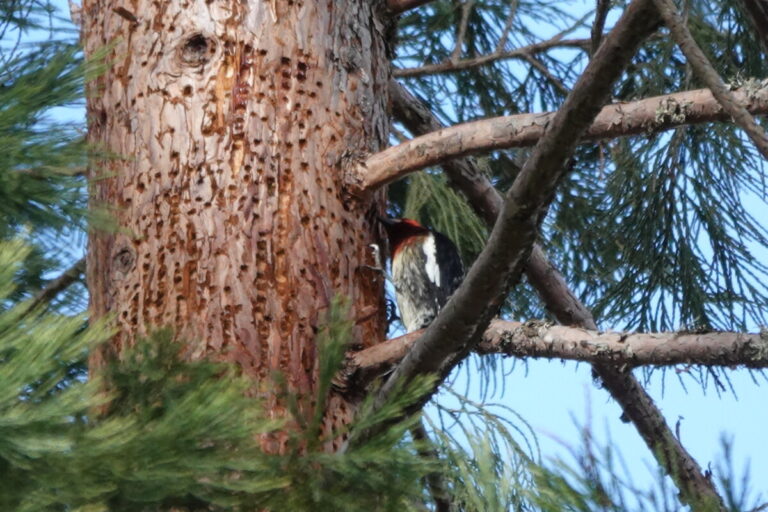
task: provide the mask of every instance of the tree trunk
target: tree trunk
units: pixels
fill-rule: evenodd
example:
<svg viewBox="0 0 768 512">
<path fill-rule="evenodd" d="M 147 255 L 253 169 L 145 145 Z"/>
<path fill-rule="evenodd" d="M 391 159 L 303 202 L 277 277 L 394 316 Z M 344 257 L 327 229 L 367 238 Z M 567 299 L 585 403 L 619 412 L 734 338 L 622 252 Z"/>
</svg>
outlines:
<svg viewBox="0 0 768 512">
<path fill-rule="evenodd" d="M 365 266 L 375 264 L 369 244 L 381 242 L 371 211 L 383 208 L 382 196 L 352 202 L 342 194 L 343 169 L 384 146 L 388 133 L 387 98 L 389 70 L 384 26 L 370 0 L 221 2 L 215 1 L 83 0 L 83 40 L 88 57 L 108 45 L 108 70 L 91 85 L 88 98 L 89 140 L 121 157 L 100 162 L 91 169 L 92 205 L 109 205 L 119 230 L 91 232 L 88 256 L 88 279 L 93 319 L 110 315 L 118 330 L 111 347 L 117 355 L 136 338 L 159 326 L 171 326 L 186 343 L 192 356 L 222 358 L 236 362 L 255 379 L 274 416 L 284 413 L 272 392 L 272 372 L 281 370 L 294 391 L 305 395 L 313 392 L 316 375 L 315 333 L 334 294 L 348 296 L 355 325 L 353 342 L 363 348 L 385 337 L 382 276 Z M 353 410 L 338 397 L 332 399 L 327 418 L 334 423 L 347 422 Z M 91 365 L 98 368 L 109 355 L 105 352 L 93 355 Z"/>
</svg>

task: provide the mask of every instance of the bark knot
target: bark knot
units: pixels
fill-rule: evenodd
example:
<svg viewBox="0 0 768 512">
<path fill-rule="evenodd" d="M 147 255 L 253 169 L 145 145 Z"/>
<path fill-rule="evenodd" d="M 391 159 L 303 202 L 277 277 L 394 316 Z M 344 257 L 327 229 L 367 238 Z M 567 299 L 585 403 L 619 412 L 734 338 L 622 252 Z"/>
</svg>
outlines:
<svg viewBox="0 0 768 512">
<path fill-rule="evenodd" d="M 113 257 L 113 273 L 114 271 L 113 279 L 120 280 L 124 279 L 129 272 L 133 269 L 135 265 L 136 255 L 135 251 L 132 247 L 123 246 L 114 253 Z"/>
<path fill-rule="evenodd" d="M 666 97 L 660 101 L 658 108 L 656 110 L 653 125 L 655 127 L 670 123 L 677 124 L 681 124 L 685 122 L 692 104 L 691 102 L 679 102 L 675 99 L 671 97 Z"/>
<path fill-rule="evenodd" d="M 217 42 L 201 33 L 195 33 L 185 39 L 179 48 L 179 58 L 182 64 L 191 67 L 199 67 L 204 65 L 211 59 L 215 52 Z"/>
</svg>

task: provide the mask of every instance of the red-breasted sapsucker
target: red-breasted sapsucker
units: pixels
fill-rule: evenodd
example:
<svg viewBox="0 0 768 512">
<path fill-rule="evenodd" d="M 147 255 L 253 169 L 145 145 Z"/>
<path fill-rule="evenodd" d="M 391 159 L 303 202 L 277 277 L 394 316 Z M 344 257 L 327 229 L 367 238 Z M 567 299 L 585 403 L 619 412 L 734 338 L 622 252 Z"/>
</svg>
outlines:
<svg viewBox="0 0 768 512">
<path fill-rule="evenodd" d="M 464 274 L 464 269 L 457 248 L 451 240 L 441 233 L 428 229 L 412 219 L 382 219 L 390 241 L 392 279 L 395 288 L 396 298 L 402 321 L 407 332 L 425 328 L 433 321 L 439 311 L 462 281 Z"/>
</svg>

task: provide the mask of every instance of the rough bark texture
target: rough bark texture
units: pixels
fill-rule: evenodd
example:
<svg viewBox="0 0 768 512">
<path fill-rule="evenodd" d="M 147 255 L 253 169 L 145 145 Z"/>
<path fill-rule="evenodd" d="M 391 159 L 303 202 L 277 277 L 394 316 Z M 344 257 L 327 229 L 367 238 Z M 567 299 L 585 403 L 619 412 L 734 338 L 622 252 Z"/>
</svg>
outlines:
<svg viewBox="0 0 768 512">
<path fill-rule="evenodd" d="M 547 308 L 562 325 L 574 325 L 590 329 L 597 328 L 591 313 L 578 299 L 569 288 L 563 276 L 549 261 L 545 253 L 538 244 L 534 244 L 525 269 L 526 275 Z M 460 158 L 443 162 L 443 168 L 451 184 L 462 193 L 478 215 L 483 219 L 488 227 L 492 229 L 503 205 L 503 199 L 500 194 L 478 168 L 471 159 Z M 394 116 L 416 136 L 440 130 L 444 127 L 422 103 L 392 79 L 390 83 L 390 95 L 392 99 Z"/>
<path fill-rule="evenodd" d="M 722 107 L 732 118 L 737 125 L 742 128 L 764 158 L 768 160 L 768 135 L 730 90 L 713 66 L 688 29 L 686 22 L 678 12 L 673 0 L 653 0 L 673 39 L 682 51 L 695 76 L 707 86 Z"/>
<path fill-rule="evenodd" d="M 529 255 L 541 222 L 559 181 L 566 174 L 566 163 L 581 136 L 588 128 L 604 103 L 612 86 L 641 43 L 656 28 L 657 19 L 649 0 L 634 0 L 626 10 L 595 56 L 590 62 L 518 175 L 506 196 L 504 205 L 487 243 L 460 286 L 432 323 L 378 392 L 374 407 L 380 406 L 401 383 L 408 383 L 417 375 L 434 374 L 443 377 L 464 358 L 479 340 L 512 285 L 517 284 Z"/>
<path fill-rule="evenodd" d="M 155 326 L 172 326 L 189 344 L 192 357 L 219 357 L 235 361 L 259 383 L 257 392 L 269 398 L 275 414 L 282 414 L 272 394 L 272 372 L 280 370 L 297 393 L 311 394 L 315 377 L 315 332 L 334 294 L 349 296 L 356 324 L 354 340 L 361 348 L 383 338 L 385 323 L 381 276 L 364 266 L 374 264 L 368 244 L 380 242 L 368 210 L 381 207 L 381 201 L 347 202 L 342 194 L 342 169 L 365 154 L 381 149 L 389 129 L 386 111 L 389 67 L 383 27 L 377 20 L 376 3 L 367 0 L 231 2 L 184 1 L 179 2 L 83 0 L 83 38 L 87 56 L 110 44 L 109 69 L 89 91 L 89 139 L 122 157 L 91 169 L 93 203 L 111 205 L 120 231 L 92 233 L 88 257 L 88 277 L 93 317 L 112 315 L 119 331 L 111 346 L 117 352 Z M 336 397 L 329 406 L 331 421 L 346 422 L 351 411 Z M 91 364 L 100 366 L 105 354 L 96 354 Z"/>
<path fill-rule="evenodd" d="M 620 374 L 618 368 L 629 369 L 647 365 L 658 367 L 684 364 L 693 365 L 762 368 L 768 367 L 768 337 L 762 333 L 716 332 L 691 333 L 687 332 L 637 333 L 611 332 L 600 332 L 588 329 L 549 324 L 545 322 L 531 321 L 524 323 L 497 319 L 492 321 L 474 351 L 479 354 L 501 354 L 522 358 L 538 358 L 570 360 L 608 365 Z M 349 355 L 347 363 L 336 384 L 342 389 L 355 389 L 384 374 L 400 361 L 423 333 L 422 330 L 411 332 Z"/>
<path fill-rule="evenodd" d="M 504 116 L 451 126 L 413 139 L 371 156 L 348 179 L 353 192 L 362 195 L 417 170 L 476 152 L 515 147 L 523 147 L 535 145 L 554 118 L 555 112 Z M 701 89 L 604 106 L 584 135 L 583 140 L 593 140 L 664 131 L 676 126 L 731 119 L 708 89 Z M 753 114 L 768 114 L 768 81 L 754 81 L 732 93 L 737 103 Z"/>
<path fill-rule="evenodd" d="M 675 438 L 662 413 L 631 372 L 629 365 L 616 365 L 604 361 L 593 361 L 593 370 L 614 399 L 619 403 L 625 416 L 634 424 L 648 446 L 665 470 L 674 475 L 677 484 L 685 496 L 695 496 L 703 489 L 703 496 L 717 496 L 713 484 L 700 470 L 695 460 Z M 534 244 L 525 269 L 529 281 L 536 290 L 549 312 L 562 324 L 596 331 L 596 324 L 591 313 L 570 290 L 562 274 L 553 266 L 538 245 Z M 441 164 L 452 184 L 464 193 L 468 201 L 489 226 L 493 226 L 503 204 L 502 197 L 470 158 L 459 158 Z M 390 92 L 393 102 L 395 115 L 415 136 L 444 128 L 425 106 L 394 81 L 390 81 Z M 396 346 L 388 342 L 355 355 L 342 376 L 351 382 L 364 381 L 378 375 L 400 360 L 406 352 L 398 355 Z M 419 338 L 415 333 L 409 333 L 413 338 L 401 342 L 409 347 Z M 750 346 L 762 351 L 762 344 Z M 370 365 L 366 366 L 364 359 L 370 356 Z M 736 352 L 740 352 L 740 346 L 733 346 Z"/>
</svg>

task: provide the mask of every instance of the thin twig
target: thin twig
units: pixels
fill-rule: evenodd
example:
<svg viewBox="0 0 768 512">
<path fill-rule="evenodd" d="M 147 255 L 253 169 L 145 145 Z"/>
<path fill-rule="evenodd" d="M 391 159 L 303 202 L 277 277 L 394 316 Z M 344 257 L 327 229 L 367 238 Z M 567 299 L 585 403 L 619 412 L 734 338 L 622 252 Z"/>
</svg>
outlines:
<svg viewBox="0 0 768 512">
<path fill-rule="evenodd" d="M 546 66 L 545 66 L 533 56 L 527 53 L 523 58 L 529 63 L 545 77 L 563 96 L 567 96 L 570 91 L 563 83 L 552 74 Z"/>
<path fill-rule="evenodd" d="M 679 15 L 672 0 L 653 0 L 665 24 L 670 31 L 672 37 L 685 55 L 695 74 L 712 92 L 714 96 L 720 104 L 733 119 L 735 123 L 743 129 L 764 158 L 768 159 L 768 136 L 751 115 L 736 99 L 716 71 L 694 39 L 683 19 Z"/>
<path fill-rule="evenodd" d="M 431 2 L 432 0 L 387 0 L 387 10 L 392 14 L 400 14 L 408 10 L 410 10 Z"/>
<path fill-rule="evenodd" d="M 505 24 L 499 39 L 494 53 L 498 54 L 503 52 L 507 42 L 509 34 L 511 30 L 517 13 L 517 9 L 519 4 L 519 0 L 512 0 L 510 4 L 510 11 L 505 22 Z"/>
<path fill-rule="evenodd" d="M 85 271 L 86 262 L 86 258 L 82 258 L 57 277 L 49 282 L 44 288 L 39 291 L 27 305 L 24 313 L 33 311 L 40 306 L 51 301 L 60 293 L 79 280 L 82 275 Z"/>
<path fill-rule="evenodd" d="M 61 176 L 82 177 L 86 176 L 86 167 L 82 166 L 76 166 L 78 167 L 64 168 L 50 168 L 38 169 L 40 168 L 32 169 L 21 169 L 14 171 L 35 178 L 45 179 L 51 176 Z"/>
<path fill-rule="evenodd" d="M 393 71 L 393 76 L 397 78 L 412 77 L 463 70 L 488 64 L 499 60 L 510 59 L 524 59 L 526 55 L 544 52 L 554 48 L 568 48 L 587 49 L 590 43 L 590 39 L 563 39 L 563 35 L 559 34 L 545 41 L 524 46 L 514 50 L 497 52 L 473 58 L 465 59 L 454 62 L 450 60 L 435 64 L 412 68 L 397 69 Z"/>
<path fill-rule="evenodd" d="M 764 53 L 768 53 L 768 0 L 741 0 L 752 22 L 754 28 L 763 47 Z"/>
<path fill-rule="evenodd" d="M 460 23 L 455 45 L 450 60 L 452 62 L 458 62 L 460 58 L 468 24 L 470 14 L 476 0 L 466 0 L 462 6 L 462 17 Z"/>
<path fill-rule="evenodd" d="M 594 55 L 598 48 L 602 40 L 605 23 L 610 6 L 611 0 L 597 0 L 595 15 L 595 20 L 591 32 L 591 44 L 590 55 Z"/>
<path fill-rule="evenodd" d="M 353 194 L 365 194 L 417 170 L 476 152 L 517 147 L 528 147 L 537 143 L 555 116 L 555 112 L 498 117 L 456 125 L 420 136 L 372 155 L 356 170 L 349 173 L 347 184 Z M 729 117 L 708 89 L 699 89 L 625 103 L 617 103 L 604 106 L 584 136 L 582 141 L 661 132 L 679 126 L 712 121 L 728 121 Z M 735 91 L 736 98 L 746 109 L 757 114 L 768 114 L 768 82 L 759 82 L 756 87 L 745 87 Z"/>
<path fill-rule="evenodd" d="M 545 212 L 554 195 L 556 187 L 567 170 L 566 164 L 581 137 L 589 126 L 610 93 L 612 85 L 619 77 L 644 39 L 654 31 L 657 23 L 650 0 L 633 0 L 608 36 L 605 43 L 590 62 L 518 175 L 508 193 L 504 205 L 487 243 L 457 290 L 432 323 L 376 394 L 372 406 L 373 411 L 380 408 L 401 385 L 406 385 L 419 375 L 436 375 L 442 379 L 460 362 L 477 343 L 512 285 L 519 281 Z M 363 432 L 351 441 L 353 445 L 370 436 L 372 432 Z M 436 389 L 437 384 L 420 398 L 426 402 Z"/>
<path fill-rule="evenodd" d="M 440 473 L 433 472 L 426 475 L 426 480 L 427 486 L 435 504 L 435 512 L 450 512 L 451 508 L 445 483 Z M 411 427 L 411 437 L 420 444 L 418 452 L 421 457 L 427 460 L 439 461 L 439 455 L 432 445 L 432 442 L 424 425 L 423 419 L 420 418 L 416 424 Z"/>
</svg>

